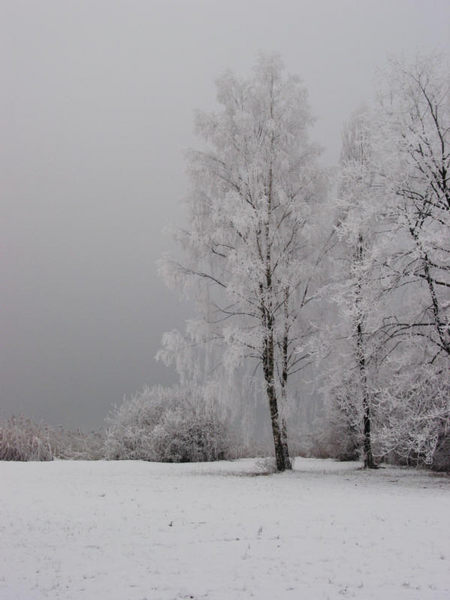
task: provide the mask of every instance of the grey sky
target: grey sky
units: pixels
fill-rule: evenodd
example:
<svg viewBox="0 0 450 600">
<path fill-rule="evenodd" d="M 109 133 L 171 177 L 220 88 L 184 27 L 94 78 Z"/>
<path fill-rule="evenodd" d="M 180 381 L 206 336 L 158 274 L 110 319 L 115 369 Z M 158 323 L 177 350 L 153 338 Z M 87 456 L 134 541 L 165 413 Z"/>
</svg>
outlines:
<svg viewBox="0 0 450 600">
<path fill-rule="evenodd" d="M 245 75 L 253 64 L 258 51 L 281 53 L 289 71 L 299 74 L 309 90 L 312 109 L 318 119 L 314 137 L 326 148 L 325 158 L 330 164 L 337 160 L 342 122 L 372 91 L 373 72 L 392 53 L 412 54 L 418 49 L 450 50 L 450 6 L 446 0 L 360 0 L 298 1 L 132 0 L 41 1 L 0 0 L 0 131 L 2 143 L 0 153 L 0 283 L 0 414 L 21 413 L 53 423 L 88 428 L 100 426 L 110 406 L 146 384 L 173 382 L 173 373 L 153 360 L 163 331 L 181 326 L 188 312 L 157 276 L 155 261 L 171 244 L 161 231 L 169 222 L 182 223 L 180 204 L 185 188 L 183 149 L 196 143 L 192 135 L 192 110 L 213 108 L 215 99 L 214 79 L 227 67 Z"/>
</svg>

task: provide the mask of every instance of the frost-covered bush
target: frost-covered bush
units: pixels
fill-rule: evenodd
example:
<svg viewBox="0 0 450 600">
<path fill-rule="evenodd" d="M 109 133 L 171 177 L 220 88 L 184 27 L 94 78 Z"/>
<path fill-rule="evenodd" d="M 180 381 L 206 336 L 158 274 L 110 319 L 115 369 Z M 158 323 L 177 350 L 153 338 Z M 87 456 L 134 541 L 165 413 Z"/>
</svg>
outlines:
<svg viewBox="0 0 450 600">
<path fill-rule="evenodd" d="M 147 387 L 130 398 L 125 398 L 120 406 L 114 408 L 113 412 L 107 419 L 107 430 L 105 442 L 105 454 L 108 459 L 136 460 L 140 459 L 152 461 L 157 459 L 151 434 L 160 421 L 164 411 L 169 409 L 173 402 L 163 387 Z"/>
<path fill-rule="evenodd" d="M 160 422 L 153 431 L 152 439 L 158 459 L 165 462 L 192 462 L 211 461 L 223 459 L 227 453 L 226 440 L 222 424 L 215 417 L 196 411 L 191 413 L 182 408 L 178 407 L 173 410 L 166 411 Z"/>
<path fill-rule="evenodd" d="M 402 369 L 397 362 L 379 368 L 377 387 L 371 390 L 371 430 L 373 454 L 377 462 L 386 461 L 396 464 L 416 466 L 421 465 L 430 466 L 442 470 L 450 470 L 450 459 L 448 455 L 448 440 L 450 433 L 450 389 L 449 374 L 445 369 L 445 365 L 424 363 L 415 365 L 412 369 L 405 358 L 405 364 Z M 328 456 L 342 460 L 358 459 L 363 439 L 362 430 L 363 422 L 359 400 L 360 394 L 351 376 L 346 376 L 340 385 L 331 389 L 325 405 L 325 413 L 317 436 L 321 450 L 325 449 Z"/>
<path fill-rule="evenodd" d="M 409 372 L 399 375 L 380 392 L 377 440 L 381 453 L 392 462 L 410 465 L 434 465 L 436 451 L 441 449 L 450 430 L 450 387 L 449 374 L 437 366 L 425 365 L 417 368 L 415 374 Z M 435 459 L 442 462 L 442 457 Z"/>
<path fill-rule="evenodd" d="M 125 398 L 122 404 L 116 408 L 107 420 L 108 426 L 105 443 L 105 456 L 110 459 L 121 459 L 169 462 L 189 462 L 218 460 L 229 457 L 228 438 L 224 424 L 215 414 L 213 410 L 205 408 L 200 401 L 196 402 L 194 393 L 190 390 L 183 390 L 179 387 L 167 388 L 156 386 L 151 388 L 147 387 L 141 392 L 129 399 Z"/>
<path fill-rule="evenodd" d="M 53 459 L 53 453 L 50 438 L 50 432 L 49 428 L 43 425 L 39 425 L 21 416 L 13 416 L 8 419 L 0 422 L 0 460 L 15 461 L 48 461 Z"/>
<path fill-rule="evenodd" d="M 70 431 L 60 427 L 54 428 L 42 423 L 36 423 L 22 416 L 13 416 L 6 420 L 0 420 L 0 460 L 25 461 L 48 461 L 54 458 L 76 460 L 97 460 L 104 457 L 104 440 L 101 432 L 92 432 L 87 434 L 79 430 L 75 431 Z"/>
</svg>

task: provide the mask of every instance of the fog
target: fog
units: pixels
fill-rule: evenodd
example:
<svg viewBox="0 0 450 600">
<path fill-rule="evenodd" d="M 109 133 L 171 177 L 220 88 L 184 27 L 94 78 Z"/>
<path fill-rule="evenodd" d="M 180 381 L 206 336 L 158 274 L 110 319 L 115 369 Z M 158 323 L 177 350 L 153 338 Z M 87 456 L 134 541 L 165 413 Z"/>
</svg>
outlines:
<svg viewBox="0 0 450 600">
<path fill-rule="evenodd" d="M 324 148 L 323 160 L 330 165 L 337 162 L 342 124 L 352 110 L 373 94 L 373 75 L 391 53 L 412 55 L 418 50 L 450 50 L 450 5 L 445 0 L 373 1 L 356 0 L 304 1 L 126 0 L 52 1 L 29 2 L 2 0 L 0 7 L 0 130 L 1 134 L 0 305 L 0 416 L 19 413 L 54 424 L 89 429 L 100 426 L 110 407 L 146 384 L 169 383 L 177 379 L 172 371 L 154 360 L 163 331 L 181 327 L 191 309 L 166 287 L 158 275 L 156 260 L 173 245 L 164 231 L 170 223 L 183 225 L 182 201 L 186 188 L 183 151 L 196 143 L 192 126 L 194 108 L 210 109 L 215 106 L 214 79 L 228 68 L 246 75 L 259 51 L 280 53 L 289 71 L 299 74 L 308 88 L 313 112 L 318 118 L 313 135 Z"/>
</svg>

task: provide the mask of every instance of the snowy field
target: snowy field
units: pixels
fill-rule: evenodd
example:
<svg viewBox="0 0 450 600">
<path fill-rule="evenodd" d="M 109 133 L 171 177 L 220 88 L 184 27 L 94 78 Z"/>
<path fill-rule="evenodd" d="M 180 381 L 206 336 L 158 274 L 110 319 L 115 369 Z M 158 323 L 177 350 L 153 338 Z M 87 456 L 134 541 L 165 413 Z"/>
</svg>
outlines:
<svg viewBox="0 0 450 600">
<path fill-rule="evenodd" d="M 354 598 L 365 600 L 446 600 L 450 599 L 450 484 L 448 477 L 423 472 L 392 468 L 366 473 L 353 463 L 297 459 L 293 473 L 256 476 L 259 467 L 254 459 L 210 464 L 174 465 L 137 462 L 90 462 L 0 463 L 0 600 L 62 599 L 67 600 L 234 600 L 254 598 L 258 600 L 304 600 Z"/>
</svg>

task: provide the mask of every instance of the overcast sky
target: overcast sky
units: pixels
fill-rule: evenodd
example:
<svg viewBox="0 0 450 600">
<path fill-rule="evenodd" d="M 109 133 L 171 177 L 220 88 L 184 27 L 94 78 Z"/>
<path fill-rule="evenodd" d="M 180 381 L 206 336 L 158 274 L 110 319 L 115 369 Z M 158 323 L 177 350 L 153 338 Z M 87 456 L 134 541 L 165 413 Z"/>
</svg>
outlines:
<svg viewBox="0 0 450 600">
<path fill-rule="evenodd" d="M 173 372 L 153 360 L 163 332 L 181 326 L 189 311 L 157 276 L 156 260 L 171 244 L 162 231 L 169 223 L 182 224 L 181 202 L 186 188 L 183 151 L 196 143 L 192 133 L 193 110 L 214 108 L 214 81 L 227 67 L 244 75 L 249 71 L 259 51 L 280 53 L 290 71 L 301 76 L 309 90 L 312 109 L 318 119 L 313 136 L 325 147 L 324 160 L 331 165 L 337 161 L 342 123 L 365 98 L 371 97 L 374 71 L 391 54 L 413 55 L 417 49 L 450 51 L 450 3 L 446 0 L 277 0 L 158 0 L 39 0 L 0 0 L 0 204 L 0 416 L 22 412 L 28 416 L 69 427 L 98 428 L 111 406 L 146 384 L 174 382 Z"/>
</svg>

